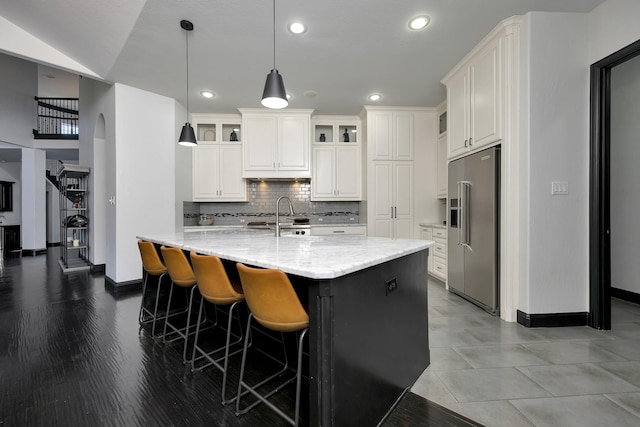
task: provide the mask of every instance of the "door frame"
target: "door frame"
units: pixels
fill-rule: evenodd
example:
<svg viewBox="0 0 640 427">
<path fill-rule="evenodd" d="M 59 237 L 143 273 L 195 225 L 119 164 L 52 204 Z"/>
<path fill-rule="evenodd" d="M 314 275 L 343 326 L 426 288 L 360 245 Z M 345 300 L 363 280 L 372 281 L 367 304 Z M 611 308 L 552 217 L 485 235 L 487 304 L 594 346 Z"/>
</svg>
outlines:
<svg viewBox="0 0 640 427">
<path fill-rule="evenodd" d="M 610 139 L 611 73 L 612 68 L 640 55 L 640 39 L 601 60 L 591 65 L 590 128 L 590 190 L 589 213 L 589 256 L 590 306 L 589 327 L 607 330 L 611 329 L 611 263 L 610 210 Z"/>
</svg>

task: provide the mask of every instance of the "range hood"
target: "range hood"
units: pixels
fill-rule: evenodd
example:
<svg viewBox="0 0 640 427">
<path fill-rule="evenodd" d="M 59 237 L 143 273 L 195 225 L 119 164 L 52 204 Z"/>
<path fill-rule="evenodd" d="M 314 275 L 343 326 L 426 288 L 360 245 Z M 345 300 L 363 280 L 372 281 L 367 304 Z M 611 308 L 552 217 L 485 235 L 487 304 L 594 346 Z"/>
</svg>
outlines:
<svg viewBox="0 0 640 427">
<path fill-rule="evenodd" d="M 247 178 L 246 177 L 247 181 L 254 182 L 291 182 L 310 183 L 311 179 L 312 178 L 286 178 L 282 177 L 274 178 L 267 177 L 263 178 Z"/>
</svg>

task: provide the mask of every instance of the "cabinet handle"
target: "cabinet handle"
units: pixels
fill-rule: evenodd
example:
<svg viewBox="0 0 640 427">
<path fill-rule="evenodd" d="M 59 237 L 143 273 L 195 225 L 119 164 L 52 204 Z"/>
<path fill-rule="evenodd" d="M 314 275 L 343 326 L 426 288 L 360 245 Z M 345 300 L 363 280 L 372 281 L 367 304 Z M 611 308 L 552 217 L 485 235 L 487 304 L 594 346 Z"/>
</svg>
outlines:
<svg viewBox="0 0 640 427">
<path fill-rule="evenodd" d="M 335 234 L 340 233 L 345 233 L 345 231 L 343 230 L 333 230 L 334 235 Z"/>
<path fill-rule="evenodd" d="M 467 147 L 468 147 L 468 139 L 465 139 L 464 146 Z"/>
<path fill-rule="evenodd" d="M 390 216 L 393 220 L 394 215 L 393 217 L 393 207 L 390 207 L 391 213 L 390 212 Z"/>
<path fill-rule="evenodd" d="M 469 146 L 473 145 L 473 139 L 471 138 L 469 138 Z"/>
</svg>

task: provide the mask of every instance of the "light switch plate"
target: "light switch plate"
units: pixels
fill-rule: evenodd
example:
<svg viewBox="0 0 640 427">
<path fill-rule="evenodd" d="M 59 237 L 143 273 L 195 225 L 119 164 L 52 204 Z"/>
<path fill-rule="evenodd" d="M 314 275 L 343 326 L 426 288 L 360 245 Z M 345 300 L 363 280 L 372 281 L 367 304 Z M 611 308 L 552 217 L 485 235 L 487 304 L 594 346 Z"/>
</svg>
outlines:
<svg viewBox="0 0 640 427">
<path fill-rule="evenodd" d="M 569 194 L 569 183 L 566 181 L 553 181 L 552 184 L 552 195 L 565 195 Z"/>
</svg>

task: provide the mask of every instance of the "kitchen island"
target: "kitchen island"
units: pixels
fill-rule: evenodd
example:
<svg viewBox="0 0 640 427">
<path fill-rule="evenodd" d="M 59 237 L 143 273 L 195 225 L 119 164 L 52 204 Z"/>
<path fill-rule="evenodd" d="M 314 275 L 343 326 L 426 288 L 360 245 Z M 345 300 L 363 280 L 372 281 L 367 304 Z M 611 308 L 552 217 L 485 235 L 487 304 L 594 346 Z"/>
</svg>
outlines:
<svg viewBox="0 0 640 427">
<path fill-rule="evenodd" d="M 272 231 L 232 228 L 212 231 L 160 234 L 141 234 L 138 238 L 160 244 L 217 256 L 225 260 L 265 268 L 278 268 L 288 274 L 309 314 L 309 403 L 308 426 L 325 426 L 376 425 L 393 406 L 402 393 L 410 387 L 429 364 L 427 305 L 427 256 L 431 241 L 353 236 L 286 236 L 275 238 Z"/>
</svg>

